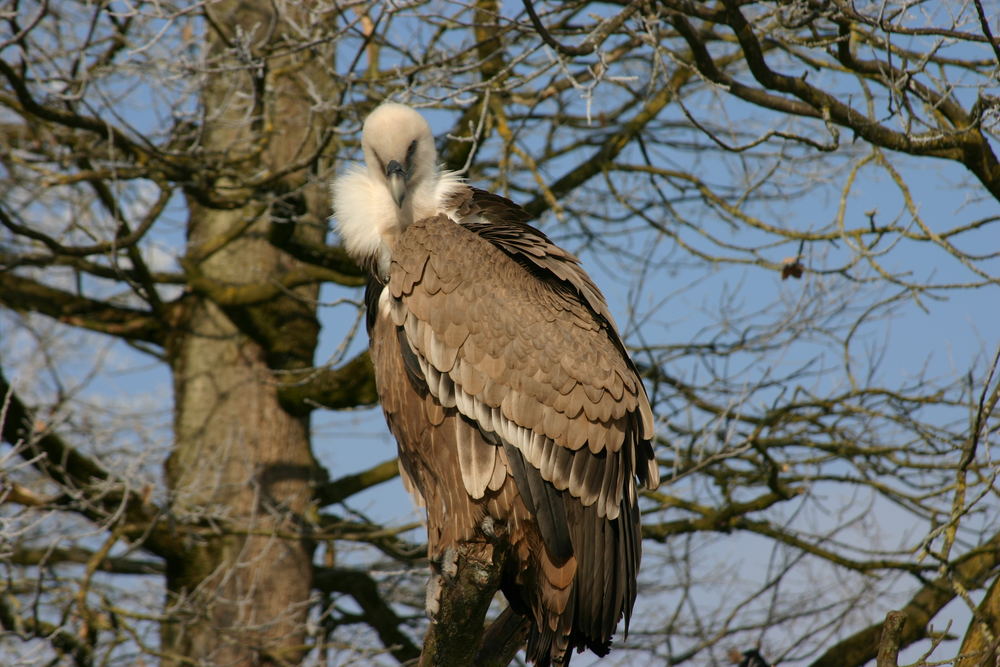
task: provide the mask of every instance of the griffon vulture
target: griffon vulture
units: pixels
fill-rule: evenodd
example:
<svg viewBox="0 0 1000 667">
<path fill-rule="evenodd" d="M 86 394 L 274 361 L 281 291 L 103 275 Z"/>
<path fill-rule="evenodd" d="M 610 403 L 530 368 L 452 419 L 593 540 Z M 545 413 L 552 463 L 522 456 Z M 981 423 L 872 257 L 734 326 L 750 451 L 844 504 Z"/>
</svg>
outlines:
<svg viewBox="0 0 1000 667">
<path fill-rule="evenodd" d="M 653 416 L 646 392 L 619 336 L 603 296 L 575 258 L 528 224 L 526 212 L 508 199 L 467 185 L 451 173 L 440 171 L 430 126 L 419 113 L 402 104 L 384 103 L 367 116 L 361 136 L 365 162 L 336 179 L 332 187 L 335 220 L 346 250 L 371 272 L 366 298 L 371 355 L 384 415 L 398 444 L 401 477 L 417 503 L 426 509 L 429 557 L 439 563 L 448 548 L 465 541 L 487 539 L 483 521 L 503 525 L 511 549 L 501 588 L 513 610 L 531 620 L 526 657 L 539 665 L 566 664 L 573 648 L 605 655 L 621 617 L 627 624 L 635 601 L 641 543 L 636 480 L 653 490 L 660 478 L 651 447 Z"/>
</svg>

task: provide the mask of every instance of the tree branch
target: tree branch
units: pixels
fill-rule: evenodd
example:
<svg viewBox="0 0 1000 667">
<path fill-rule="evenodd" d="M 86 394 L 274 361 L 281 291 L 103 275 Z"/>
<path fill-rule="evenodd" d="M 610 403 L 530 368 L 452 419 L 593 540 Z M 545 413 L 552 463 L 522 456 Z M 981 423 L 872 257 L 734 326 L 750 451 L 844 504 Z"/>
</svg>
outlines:
<svg viewBox="0 0 1000 667">
<path fill-rule="evenodd" d="M 531 0 L 522 0 L 531 22 L 536 31 L 545 43 L 563 55 L 573 57 L 578 57 L 591 54 L 609 37 L 611 33 L 619 29 L 625 21 L 635 14 L 641 6 L 641 2 L 631 2 L 620 12 L 614 16 L 604 19 L 578 47 L 567 47 L 556 40 L 542 23 L 535 10 Z"/>
<path fill-rule="evenodd" d="M 342 501 L 359 492 L 399 476 L 398 459 L 394 458 L 383 462 L 362 472 L 344 476 L 317 487 L 314 498 L 321 508 Z"/>
<path fill-rule="evenodd" d="M 992 32 L 989 26 L 989 21 L 983 8 L 981 0 L 973 0 L 977 14 L 983 33 L 991 47 L 997 60 L 997 65 L 1000 66 L 1000 44 L 997 39 L 993 36 Z"/>
<path fill-rule="evenodd" d="M 18 397 L 0 369 L 0 401 L 5 401 L 5 418 L 0 426 L 0 437 L 17 448 L 18 454 L 39 471 L 61 487 L 72 492 L 69 497 L 76 498 L 83 492 L 81 502 L 73 502 L 72 510 L 99 525 L 107 524 L 109 517 L 118 516 L 117 521 L 129 524 L 123 534 L 130 539 L 141 541 L 144 548 L 164 558 L 176 557 L 178 545 L 175 536 L 157 528 L 156 523 L 162 512 L 139 494 L 129 491 L 98 463 L 82 454 L 53 433 L 38 429 L 33 412 Z M 117 490 L 109 490 L 109 485 Z"/>
<path fill-rule="evenodd" d="M 367 278 L 365 272 L 350 258 L 342 247 L 310 243 L 298 239 L 291 232 L 292 224 L 286 223 L 282 225 L 273 225 L 269 240 L 274 245 L 300 261 L 326 269 L 332 273 L 328 274 L 328 279 L 339 284 L 347 286 L 363 286 Z"/>
<path fill-rule="evenodd" d="M 374 628 L 383 644 L 398 661 L 404 662 L 416 659 L 420 654 L 420 650 L 400 628 L 404 622 L 381 596 L 376 583 L 366 571 L 343 568 L 318 568 L 314 570 L 313 584 L 315 588 L 328 592 L 338 592 L 350 595 L 362 609 L 366 622 Z"/>
<path fill-rule="evenodd" d="M 958 580 L 967 591 L 980 587 L 1000 563 L 1000 533 L 986 543 L 977 548 L 953 569 L 950 575 L 938 577 L 920 588 L 901 611 L 906 620 L 899 634 L 899 646 L 903 648 L 927 636 L 927 625 L 943 607 L 956 597 L 957 593 L 952 583 L 953 579 Z M 831 647 L 819 658 L 812 663 L 810 667 L 860 667 L 877 657 L 879 644 L 885 625 L 884 621 L 863 629 Z"/>
<path fill-rule="evenodd" d="M 308 265 L 286 271 L 267 282 L 244 284 L 225 284 L 204 275 L 190 261 L 184 261 L 190 287 L 223 307 L 251 306 L 269 301 L 296 287 L 326 281 L 343 283 L 343 276 L 338 272 L 318 266 Z"/>
<path fill-rule="evenodd" d="M 290 372 L 282 376 L 282 383 L 278 389 L 280 400 L 290 410 L 299 413 L 321 407 L 328 409 L 340 409 L 374 405 L 379 401 L 374 379 L 374 372 L 369 354 L 367 350 L 337 369 L 325 368 L 313 368 Z"/>
<path fill-rule="evenodd" d="M 49 236 L 31 227 L 17 223 L 0 207 L 0 223 L 13 233 L 43 243 L 54 255 L 80 257 L 96 254 L 106 254 L 134 247 L 146 234 L 157 220 L 169 201 L 172 189 L 165 187 L 160 190 L 158 199 L 151 207 L 135 230 L 128 230 L 121 221 L 122 226 L 114 240 L 83 246 L 66 246 Z M 104 188 L 102 199 L 108 206 L 114 202 Z M 90 179 L 94 182 L 99 183 L 96 179 Z M 117 217 L 121 220 L 119 211 Z"/>
<path fill-rule="evenodd" d="M 808 83 L 804 77 L 793 77 L 777 73 L 768 67 L 759 41 L 752 28 L 739 9 L 739 3 L 734 0 L 725 0 L 727 22 L 737 38 L 751 72 L 756 80 L 767 88 L 790 94 L 829 116 L 832 121 L 849 128 L 870 143 L 904 153 L 942 157 L 960 162 L 973 172 L 996 199 L 1000 200 L 1000 164 L 988 143 L 976 126 L 959 127 L 948 133 L 938 131 L 921 134 L 912 134 L 894 131 L 870 119 L 833 95 Z"/>
<path fill-rule="evenodd" d="M 508 606 L 490 625 L 485 632 L 474 663 L 478 667 L 507 667 L 512 661 L 519 650 L 524 646 L 530 631 L 530 623 L 528 619 L 515 612 Z"/>
<path fill-rule="evenodd" d="M 4 591 L 0 591 L 0 625 L 5 631 L 16 635 L 23 640 L 35 638 L 49 642 L 59 652 L 69 654 L 76 666 L 89 667 L 93 664 L 93 648 L 65 628 L 40 620 L 35 613 L 25 619 L 16 613 L 15 608 L 20 606 L 17 600 Z"/>
<path fill-rule="evenodd" d="M 0 272 L 0 305 L 22 312 L 35 312 L 49 316 L 61 322 L 124 339 L 165 345 L 167 332 L 165 323 L 148 312 L 120 306 L 114 306 L 102 301 L 72 294 L 8 272 Z"/>
<path fill-rule="evenodd" d="M 64 564 L 87 565 L 94 556 L 95 552 L 91 550 L 76 546 L 67 548 L 19 548 L 10 557 L 10 562 L 17 565 L 28 566 L 36 565 L 46 567 L 50 567 Z M 138 575 L 161 575 L 165 573 L 165 567 L 162 562 L 118 557 L 103 557 L 97 563 L 96 570 L 115 574 Z"/>
<path fill-rule="evenodd" d="M 657 91 L 631 119 L 621 124 L 621 129 L 607 137 L 598 151 L 558 179 L 549 189 L 552 197 L 561 199 L 594 176 L 602 172 L 657 115 L 674 97 L 674 92 L 691 74 L 685 70 L 679 69 L 671 77 L 671 82 Z M 535 219 L 551 206 L 545 195 L 540 194 L 523 207 Z"/>
<path fill-rule="evenodd" d="M 901 640 L 901 633 L 907 618 L 906 614 L 898 611 L 889 611 L 883 622 L 883 631 L 879 642 L 876 663 L 876 667 L 897 667 Z"/>
<path fill-rule="evenodd" d="M 4 60 L 0 59 L 0 74 L 6 78 L 25 111 L 43 120 L 67 127 L 92 132 L 103 138 L 131 158 L 141 156 L 148 159 L 151 155 L 144 149 L 131 140 L 121 130 L 102 119 L 86 117 L 72 112 L 40 104 L 35 101 L 21 76 Z"/>
<path fill-rule="evenodd" d="M 976 609 L 973 620 L 970 624 L 961 645 L 958 658 L 955 663 L 955 667 L 980 667 L 997 664 L 996 659 L 1000 653 L 1000 641 L 997 636 L 1000 631 L 1000 576 L 996 576 L 986 594 Z"/>
<path fill-rule="evenodd" d="M 455 568 L 451 573 L 449 564 L 441 565 L 442 572 L 431 574 L 438 579 L 431 588 L 437 595 L 437 608 L 433 613 L 433 619 L 425 637 L 419 663 L 420 667 L 435 667 L 443 665 L 474 665 L 484 631 L 484 619 L 498 587 L 508 552 L 499 543 L 465 542 L 457 546 Z"/>
</svg>

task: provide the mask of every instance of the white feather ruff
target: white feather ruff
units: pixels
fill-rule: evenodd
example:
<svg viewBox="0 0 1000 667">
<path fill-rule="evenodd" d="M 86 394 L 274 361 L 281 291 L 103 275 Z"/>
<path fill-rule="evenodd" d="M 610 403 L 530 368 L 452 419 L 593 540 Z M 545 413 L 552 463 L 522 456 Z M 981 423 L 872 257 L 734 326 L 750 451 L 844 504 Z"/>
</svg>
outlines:
<svg viewBox="0 0 1000 667">
<path fill-rule="evenodd" d="M 446 210 L 444 203 L 465 183 L 453 172 L 441 172 L 417 188 L 403 211 L 397 208 L 384 182 L 372 177 L 364 166 L 355 165 L 332 182 L 332 202 L 336 228 L 348 253 L 355 258 L 373 258 L 380 274 L 387 275 L 395 240 L 409 222 L 443 213 L 455 220 L 455 210 Z"/>
<path fill-rule="evenodd" d="M 445 213 L 455 221 L 457 211 L 446 203 L 464 184 L 453 172 L 439 172 L 431 129 L 425 119 L 413 109 L 396 103 L 385 103 L 377 108 L 366 118 L 362 132 L 362 144 L 366 165 L 353 167 L 333 182 L 331 190 L 337 229 L 349 254 L 364 263 L 374 263 L 374 268 L 383 277 L 387 277 L 396 240 L 412 222 Z M 390 191 L 386 177 L 382 172 L 390 159 L 407 165 L 407 192 L 398 207 Z"/>
<path fill-rule="evenodd" d="M 337 230 L 348 253 L 355 258 L 375 257 L 380 272 L 386 272 L 391 255 L 391 246 L 398 232 L 398 209 L 385 185 L 371 178 L 366 168 L 356 164 L 332 182 L 332 195 L 333 211 Z"/>
</svg>

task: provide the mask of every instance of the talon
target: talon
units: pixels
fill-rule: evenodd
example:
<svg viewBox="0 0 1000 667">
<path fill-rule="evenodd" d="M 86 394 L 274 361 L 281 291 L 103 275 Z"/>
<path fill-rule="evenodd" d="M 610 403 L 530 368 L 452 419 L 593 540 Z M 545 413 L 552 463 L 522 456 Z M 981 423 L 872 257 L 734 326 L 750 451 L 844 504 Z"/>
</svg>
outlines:
<svg viewBox="0 0 1000 667">
<path fill-rule="evenodd" d="M 425 607 L 426 615 L 430 620 L 434 620 L 440 608 L 440 599 L 443 589 L 443 585 L 441 576 L 432 574 L 429 578 L 426 589 Z"/>
<path fill-rule="evenodd" d="M 453 579 L 458 574 L 458 551 L 453 547 L 448 547 L 443 554 L 440 565 L 440 570 L 441 574 L 449 579 Z"/>
</svg>

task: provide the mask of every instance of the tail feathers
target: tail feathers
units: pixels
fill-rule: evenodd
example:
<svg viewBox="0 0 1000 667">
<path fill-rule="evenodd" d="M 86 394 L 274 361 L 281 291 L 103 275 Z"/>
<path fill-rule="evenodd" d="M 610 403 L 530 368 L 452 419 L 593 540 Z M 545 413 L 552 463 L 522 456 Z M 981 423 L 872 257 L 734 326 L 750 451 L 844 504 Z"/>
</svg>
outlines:
<svg viewBox="0 0 1000 667">
<path fill-rule="evenodd" d="M 548 629 L 540 630 L 535 626 L 531 626 L 525 651 L 528 663 L 533 663 L 538 667 L 567 667 L 570 663 L 573 652 L 581 653 L 588 649 L 598 656 L 603 658 L 610 652 L 611 640 L 601 643 L 594 642 L 576 633 L 567 635 Z"/>
<path fill-rule="evenodd" d="M 573 558 L 564 565 L 572 565 L 572 579 L 558 577 L 543 545 L 535 543 L 526 558 L 513 566 L 503 591 L 514 609 L 532 620 L 526 650 L 526 658 L 540 667 L 568 665 L 573 652 L 588 650 L 603 658 L 609 651 L 613 634 L 624 616 L 627 626 L 636 595 L 635 573 L 638 569 L 640 548 L 637 511 L 623 500 L 623 511 L 618 518 L 611 520 L 597 516 L 596 504 L 588 507 L 574 502 L 566 502 L 570 529 L 576 549 Z"/>
<path fill-rule="evenodd" d="M 547 628 L 541 631 L 538 627 L 533 625 L 530 630 L 526 650 L 526 656 L 529 663 L 533 663 L 538 667 L 564 666 L 568 665 L 572 654 L 568 645 L 568 637 Z"/>
</svg>

